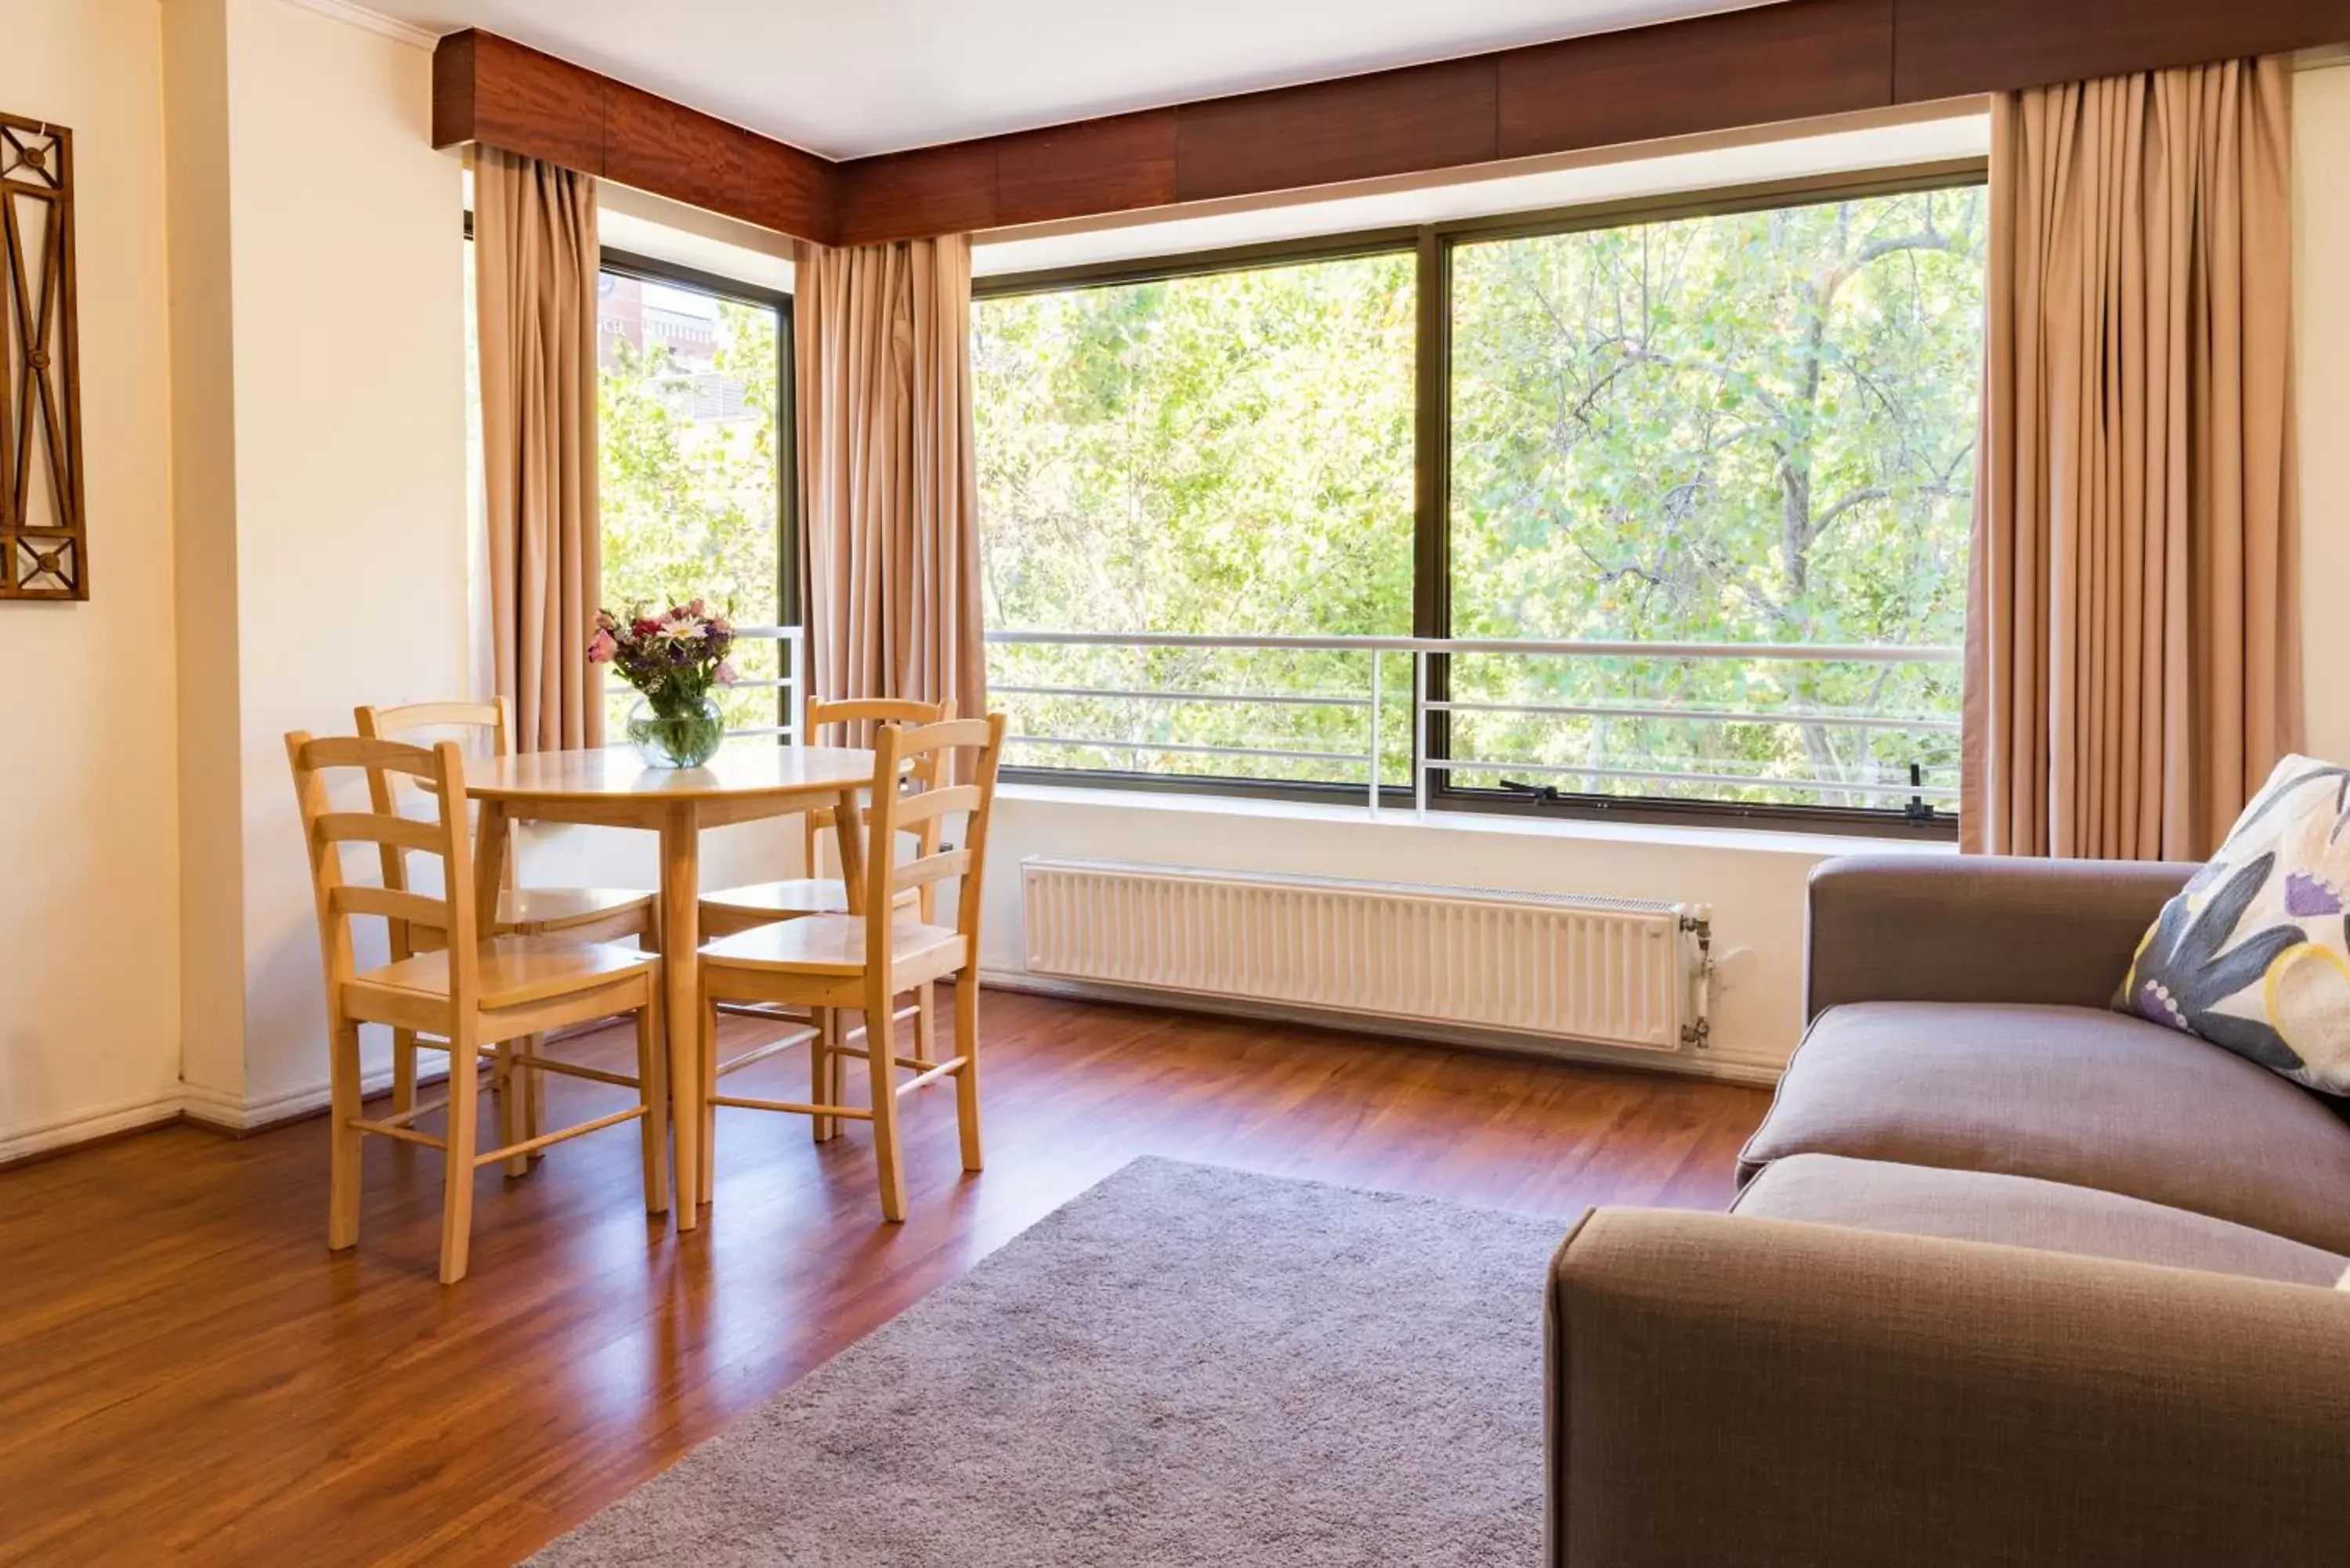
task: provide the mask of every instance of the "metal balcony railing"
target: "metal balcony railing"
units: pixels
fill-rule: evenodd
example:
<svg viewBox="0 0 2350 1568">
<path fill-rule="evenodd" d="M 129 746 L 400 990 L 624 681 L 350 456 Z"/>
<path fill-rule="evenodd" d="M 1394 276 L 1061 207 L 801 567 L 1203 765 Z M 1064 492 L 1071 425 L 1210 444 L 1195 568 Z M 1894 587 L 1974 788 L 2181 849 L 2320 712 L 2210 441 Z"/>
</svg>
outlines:
<svg viewBox="0 0 2350 1568">
<path fill-rule="evenodd" d="M 1271 636 L 1005 630 L 989 632 L 992 700 L 1013 714 L 1014 765 L 1081 776 L 1107 772 L 1214 780 L 1349 784 L 1375 814 L 1406 788 L 1418 813 L 1439 787 L 1555 791 L 1902 810 L 1956 804 L 1957 648 L 1919 646 Z M 776 721 L 729 731 L 795 743 L 806 676 L 801 628 L 737 628 L 738 639 L 779 640 L 778 677 L 740 682 L 734 691 L 775 690 Z M 1734 666 L 1730 699 L 1684 700 L 1677 673 Z M 1864 700 L 1825 707 L 1815 696 L 1823 675 L 1840 669 L 1870 673 Z M 1718 742 L 1745 726 L 1795 739 L 1762 763 Z M 1509 755 L 1486 751 L 1504 725 L 1525 745 Z M 1170 677 L 1168 650 L 1197 654 Z M 1244 718 L 1217 725 L 1198 716 L 1216 712 Z"/>
<path fill-rule="evenodd" d="M 1354 780 L 1373 813 L 1398 784 L 1408 784 L 1414 811 L 1428 810 L 1432 781 L 1508 781 L 1520 793 L 1552 790 L 1637 794 L 1676 791 L 1778 803 L 1912 808 L 1956 801 L 1956 682 L 1934 678 L 1955 670 L 1962 655 L 1951 647 L 1280 636 L 1008 630 L 991 632 L 991 695 L 1014 714 L 1014 743 L 1026 759 L 1085 754 L 1126 760 L 1125 773 L 1166 773 L 1201 759 L 1227 759 L 1236 765 L 1220 774 L 1182 766 L 1189 777 L 1264 778 L 1263 763 Z M 1202 657 L 1178 680 L 1101 677 L 1098 658 L 1087 672 L 1054 678 L 1038 652 L 1053 649 L 1128 655 L 1192 649 Z M 1755 763 L 1707 742 L 1740 725 L 1793 733 L 1802 769 Z M 1318 656 L 1310 690 L 1295 680 L 1220 681 L 1211 678 L 1221 655 L 1243 655 L 1244 664 Z M 1819 673 L 1839 666 L 1873 671 L 1869 699 L 1831 709 L 1804 697 Z M 1728 683 L 1744 700 L 1692 701 L 1674 697 L 1674 670 L 1729 664 L 1741 672 Z M 1251 735 L 1206 741 L 1180 715 L 1212 709 L 1254 711 Z M 1549 731 L 1546 740 L 1504 756 L 1480 749 L 1503 723 Z M 1920 711 L 1887 710 L 1889 673 L 1922 668 Z M 1297 722 L 1301 711 L 1350 714 L 1341 726 Z M 1075 733 L 1066 720 L 1080 711 L 1105 722 Z M 1679 734 L 1681 752 L 1659 751 L 1659 742 Z M 1393 735 L 1390 720 L 1406 716 L 1406 737 Z"/>
</svg>

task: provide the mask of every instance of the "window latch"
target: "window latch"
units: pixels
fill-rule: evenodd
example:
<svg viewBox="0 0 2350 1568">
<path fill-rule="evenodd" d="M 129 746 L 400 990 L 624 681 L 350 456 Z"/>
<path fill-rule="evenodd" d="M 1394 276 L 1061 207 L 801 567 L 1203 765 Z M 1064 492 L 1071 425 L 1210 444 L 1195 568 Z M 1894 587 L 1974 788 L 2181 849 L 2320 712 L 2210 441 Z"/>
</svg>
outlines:
<svg viewBox="0 0 2350 1568">
<path fill-rule="evenodd" d="M 1905 809 L 1905 819 L 1914 825 L 1930 825 L 1938 822 L 1938 815 L 1934 808 L 1922 795 L 1922 765 L 1913 762 L 1909 766 L 1909 784 L 1913 794 Z"/>
<path fill-rule="evenodd" d="M 1564 798 L 1560 792 L 1554 784 L 1535 784 L 1504 778 L 1500 781 L 1502 788 L 1525 794 L 1537 803 L 1554 805 L 1561 804 Z"/>
</svg>

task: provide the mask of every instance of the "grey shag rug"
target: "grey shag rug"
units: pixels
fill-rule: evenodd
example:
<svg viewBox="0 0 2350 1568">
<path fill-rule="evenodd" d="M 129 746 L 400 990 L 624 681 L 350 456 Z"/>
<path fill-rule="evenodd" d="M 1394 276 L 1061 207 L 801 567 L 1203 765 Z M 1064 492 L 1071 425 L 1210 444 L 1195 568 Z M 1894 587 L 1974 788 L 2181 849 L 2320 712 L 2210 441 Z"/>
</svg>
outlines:
<svg viewBox="0 0 2350 1568">
<path fill-rule="evenodd" d="M 1288 1568 L 1534 1564 L 1541 1525 L 1542 1295 L 1545 1266 L 1565 1226 L 1484 1210 L 1146 1158 L 1124 1168 L 532 1560 L 549 1568 L 639 1564 L 1029 1567 L 1055 1564 Z"/>
</svg>

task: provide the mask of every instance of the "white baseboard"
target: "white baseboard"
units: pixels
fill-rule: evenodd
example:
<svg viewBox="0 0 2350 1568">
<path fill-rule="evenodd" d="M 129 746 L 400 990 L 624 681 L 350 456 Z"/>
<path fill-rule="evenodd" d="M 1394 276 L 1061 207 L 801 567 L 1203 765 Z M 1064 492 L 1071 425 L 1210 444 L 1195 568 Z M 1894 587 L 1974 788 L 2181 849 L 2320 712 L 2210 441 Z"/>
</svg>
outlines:
<svg viewBox="0 0 2350 1568">
<path fill-rule="evenodd" d="M 330 1101 L 330 1085 L 323 1082 L 250 1100 L 219 1089 L 183 1082 L 170 1095 L 103 1105 L 58 1117 L 12 1127 L 0 1127 L 0 1166 L 139 1128 L 184 1118 L 224 1133 L 242 1134 L 323 1110 Z M 363 1079 L 363 1094 L 373 1096 L 389 1090 L 392 1076 L 388 1067 Z M 431 1082 L 441 1076 L 436 1070 L 419 1081 Z"/>
<path fill-rule="evenodd" d="M 63 1116 L 0 1130 L 0 1165 L 144 1127 L 172 1121 L 182 1114 L 182 1096 L 176 1091 L 161 1096 L 111 1103 Z"/>
<path fill-rule="evenodd" d="M 1461 1047 L 1481 1052 L 1612 1067 L 1641 1069 L 1744 1084 L 1774 1086 L 1784 1069 L 1783 1064 L 1700 1051 L 1650 1052 L 1565 1041 L 1535 1041 L 1506 1033 L 1367 1014 L 1359 1014 L 1037 975 L 1023 971 L 982 969 L 982 984 L 1005 990 L 1083 1001 L 1100 1002 L 1311 1026 Z"/>
<path fill-rule="evenodd" d="M 267 1096 L 247 1098 L 206 1086 L 182 1084 L 182 1110 L 188 1118 L 222 1131 L 242 1134 L 324 1110 L 331 1101 L 331 1083 L 323 1081 Z M 392 1070 L 388 1066 L 362 1076 L 362 1096 L 370 1096 L 388 1091 L 392 1084 Z"/>
</svg>

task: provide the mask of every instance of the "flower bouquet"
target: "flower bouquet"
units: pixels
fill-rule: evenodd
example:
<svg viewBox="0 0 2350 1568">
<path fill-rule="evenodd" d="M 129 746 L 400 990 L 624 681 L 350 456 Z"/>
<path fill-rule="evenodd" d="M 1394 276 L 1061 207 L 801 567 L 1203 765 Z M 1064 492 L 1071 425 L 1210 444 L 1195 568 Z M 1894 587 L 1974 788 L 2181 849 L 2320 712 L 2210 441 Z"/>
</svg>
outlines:
<svg viewBox="0 0 2350 1568">
<path fill-rule="evenodd" d="M 713 686 L 731 686 L 738 677 L 726 657 L 734 637 L 727 618 L 711 613 L 698 597 L 656 617 L 632 612 L 625 620 L 599 609 L 587 652 L 590 663 L 612 665 L 642 696 L 627 722 L 627 737 L 648 767 L 695 767 L 708 761 L 723 739 L 724 720 L 710 691 Z"/>
</svg>

